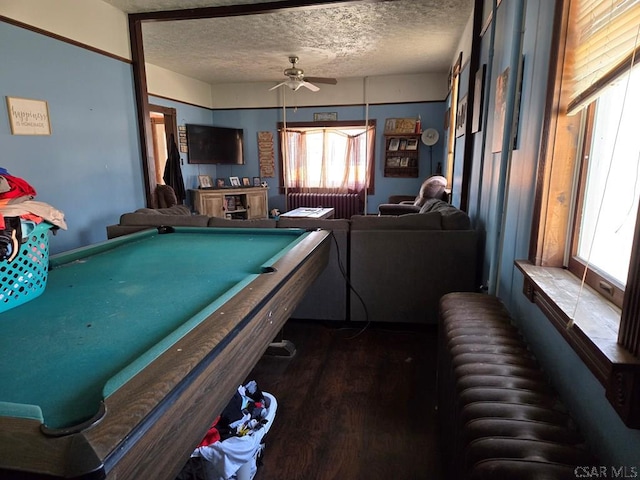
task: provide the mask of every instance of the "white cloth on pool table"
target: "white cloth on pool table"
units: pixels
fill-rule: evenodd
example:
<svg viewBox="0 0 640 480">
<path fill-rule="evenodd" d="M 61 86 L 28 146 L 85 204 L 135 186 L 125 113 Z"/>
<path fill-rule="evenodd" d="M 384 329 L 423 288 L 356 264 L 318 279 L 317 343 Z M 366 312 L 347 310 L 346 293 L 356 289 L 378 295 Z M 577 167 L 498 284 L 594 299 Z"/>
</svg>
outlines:
<svg viewBox="0 0 640 480">
<path fill-rule="evenodd" d="M 269 430 L 274 420 L 277 408 L 277 402 L 274 396 L 268 393 L 263 391 L 264 397 L 269 400 L 269 406 L 264 427 L 250 434 L 240 437 L 232 437 L 225 440 L 214 443 L 208 446 L 198 448 L 193 452 L 192 456 L 198 456 L 202 457 L 206 460 L 205 464 L 206 476 L 207 480 L 226 480 L 233 477 L 240 468 L 248 462 L 253 461 L 256 453 L 260 447 L 263 438 Z"/>
</svg>

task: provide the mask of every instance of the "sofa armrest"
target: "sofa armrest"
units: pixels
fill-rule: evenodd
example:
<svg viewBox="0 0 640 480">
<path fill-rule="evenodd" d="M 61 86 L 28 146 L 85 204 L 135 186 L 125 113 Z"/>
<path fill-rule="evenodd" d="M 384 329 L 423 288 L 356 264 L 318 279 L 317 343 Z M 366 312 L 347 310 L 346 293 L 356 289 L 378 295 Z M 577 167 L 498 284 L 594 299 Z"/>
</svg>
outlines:
<svg viewBox="0 0 640 480">
<path fill-rule="evenodd" d="M 420 206 L 415 206 L 412 204 L 379 204 L 379 215 L 402 215 L 412 213 L 419 213 L 421 208 Z"/>
</svg>

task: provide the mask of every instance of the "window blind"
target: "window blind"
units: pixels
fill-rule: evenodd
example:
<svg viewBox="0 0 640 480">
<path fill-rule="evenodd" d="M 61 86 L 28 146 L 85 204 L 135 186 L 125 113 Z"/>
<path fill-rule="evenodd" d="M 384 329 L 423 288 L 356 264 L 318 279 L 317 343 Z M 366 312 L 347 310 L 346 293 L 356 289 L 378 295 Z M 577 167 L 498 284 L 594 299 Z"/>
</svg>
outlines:
<svg viewBox="0 0 640 480">
<path fill-rule="evenodd" d="M 640 37 L 640 0 L 573 0 L 571 9 L 573 20 L 570 34 L 573 38 L 574 52 L 573 81 L 571 99 L 568 108 L 568 113 L 574 113 L 595 99 L 604 88 L 619 76 L 627 71 L 640 60 L 640 51 L 638 44 Z"/>
</svg>

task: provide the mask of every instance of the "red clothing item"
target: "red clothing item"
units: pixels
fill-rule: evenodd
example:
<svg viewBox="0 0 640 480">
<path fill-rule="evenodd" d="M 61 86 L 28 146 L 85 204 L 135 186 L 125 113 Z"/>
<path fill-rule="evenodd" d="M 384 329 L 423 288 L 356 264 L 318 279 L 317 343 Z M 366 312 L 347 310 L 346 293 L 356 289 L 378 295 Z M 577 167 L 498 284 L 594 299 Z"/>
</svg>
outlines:
<svg viewBox="0 0 640 480">
<path fill-rule="evenodd" d="M 214 421 L 204 438 L 198 446 L 201 447 L 208 446 L 219 441 L 220 441 L 220 435 L 216 427 L 217 424 L 220 419 L 219 415 Z"/>
<path fill-rule="evenodd" d="M 24 196 L 28 196 L 35 197 L 36 193 L 35 189 L 27 182 L 21 178 L 9 175 L 2 175 L 7 181 L 11 189 L 9 192 L 5 192 L 0 194 L 0 198 L 14 198 Z"/>
</svg>

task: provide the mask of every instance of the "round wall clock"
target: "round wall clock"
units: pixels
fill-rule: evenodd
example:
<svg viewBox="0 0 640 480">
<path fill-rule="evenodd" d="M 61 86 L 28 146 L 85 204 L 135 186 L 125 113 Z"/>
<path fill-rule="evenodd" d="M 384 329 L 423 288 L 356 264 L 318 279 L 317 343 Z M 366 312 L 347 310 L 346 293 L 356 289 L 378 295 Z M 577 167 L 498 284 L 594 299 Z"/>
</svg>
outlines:
<svg viewBox="0 0 640 480">
<path fill-rule="evenodd" d="M 421 136 L 421 139 L 424 144 L 428 146 L 432 146 L 436 144 L 439 138 L 439 134 L 438 134 L 437 130 L 436 130 L 432 128 L 425 129 Z"/>
</svg>

